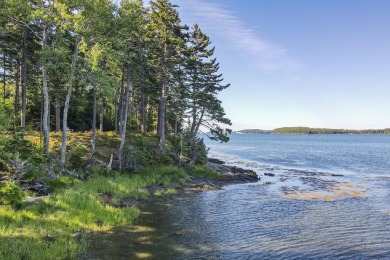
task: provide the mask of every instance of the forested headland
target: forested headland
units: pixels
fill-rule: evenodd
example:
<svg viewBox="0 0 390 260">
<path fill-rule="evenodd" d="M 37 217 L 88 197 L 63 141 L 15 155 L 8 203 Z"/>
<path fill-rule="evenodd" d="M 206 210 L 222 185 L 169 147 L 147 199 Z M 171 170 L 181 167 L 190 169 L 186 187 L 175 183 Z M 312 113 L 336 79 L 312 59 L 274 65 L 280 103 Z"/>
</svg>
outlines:
<svg viewBox="0 0 390 260">
<path fill-rule="evenodd" d="M 338 129 L 319 128 L 299 127 L 284 127 L 282 128 L 277 128 L 272 131 L 272 134 L 390 134 L 390 129 L 376 129 L 360 130 Z"/>
<path fill-rule="evenodd" d="M 175 193 L 168 186 L 173 182 L 181 184 L 190 180 L 189 175 L 215 175 L 213 171 L 202 166 L 207 162 L 207 149 L 196 134 L 203 131 L 212 139 L 226 143 L 230 130 L 220 126 L 230 124 L 217 94 L 230 86 L 224 83 L 210 38 L 198 26 L 182 24 L 176 7 L 167 0 L 153 0 L 147 8 L 141 0 L 122 0 L 118 6 L 111 0 L 5 0 L 0 2 L 0 221 L 3 230 L 0 239 L 0 259 L 29 259 L 76 258 L 84 251 L 86 231 L 128 223 L 139 215 L 139 210 L 131 205 L 124 207 L 118 205 L 125 197 L 138 199 Z M 22 203 L 23 198 L 52 194 L 52 196 L 32 204 Z M 151 193 L 146 189 L 147 185 L 158 185 L 159 189 Z"/>
<path fill-rule="evenodd" d="M 376 129 L 358 130 L 340 129 L 320 128 L 298 127 L 283 127 L 281 128 L 277 128 L 273 130 L 250 129 L 246 129 L 237 131 L 234 131 L 234 133 L 243 134 L 390 134 L 390 128 L 382 129 Z"/>
</svg>

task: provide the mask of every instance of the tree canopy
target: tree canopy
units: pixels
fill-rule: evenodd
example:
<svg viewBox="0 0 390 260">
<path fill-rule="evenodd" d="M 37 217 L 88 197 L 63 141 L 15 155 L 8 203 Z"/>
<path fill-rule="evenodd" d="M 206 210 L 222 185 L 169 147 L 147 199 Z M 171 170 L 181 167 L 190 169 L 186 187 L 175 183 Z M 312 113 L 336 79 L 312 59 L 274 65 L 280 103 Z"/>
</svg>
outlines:
<svg viewBox="0 0 390 260">
<path fill-rule="evenodd" d="M 49 156 L 50 131 L 63 131 L 61 165 L 65 166 L 67 143 L 67 131 L 93 131 L 92 150 L 96 149 L 96 126 L 102 131 L 116 130 L 124 142 L 127 131 L 158 134 L 160 153 L 165 151 L 167 138 L 180 138 L 190 146 L 197 142 L 196 134 L 203 130 L 211 134 L 210 138 L 221 141 L 227 141 L 230 130 L 223 127 L 231 124 L 224 111 L 218 93 L 228 87 L 223 81 L 210 39 L 197 25 L 189 26 L 182 24 L 176 7 L 168 0 L 153 0 L 147 9 L 140 0 L 122 0 L 118 7 L 109 0 L 3 0 L 0 7 L 0 68 L 2 88 L 0 118 L 8 118 L 1 127 L 1 131 L 10 131 L 23 137 L 26 130 L 42 131 L 42 145 Z M 121 155 L 124 143 L 118 148 Z"/>
</svg>

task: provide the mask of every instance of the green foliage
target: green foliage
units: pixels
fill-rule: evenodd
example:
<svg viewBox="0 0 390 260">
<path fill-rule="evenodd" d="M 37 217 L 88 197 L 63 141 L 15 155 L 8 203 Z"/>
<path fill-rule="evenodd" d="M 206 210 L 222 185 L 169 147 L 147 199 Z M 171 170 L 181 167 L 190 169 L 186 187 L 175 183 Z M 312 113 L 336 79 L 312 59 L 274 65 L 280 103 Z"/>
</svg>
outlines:
<svg viewBox="0 0 390 260">
<path fill-rule="evenodd" d="M 154 168 L 147 168 L 142 171 L 144 176 L 152 176 L 155 181 L 151 184 L 156 185 L 161 185 L 165 187 L 167 187 L 173 182 L 177 182 L 181 184 L 183 184 L 188 181 L 190 181 L 190 179 L 188 175 L 184 169 L 182 168 L 177 167 L 173 166 L 160 166 L 162 167 Z"/>
<path fill-rule="evenodd" d="M 300 127 L 285 127 L 281 128 L 277 128 L 272 131 L 273 134 L 390 134 L 390 130 L 388 129 L 377 129 L 359 130 L 337 129 L 318 128 Z"/>
<path fill-rule="evenodd" d="M 62 189 L 71 187 L 74 183 L 79 182 L 78 180 L 68 176 L 62 176 L 57 178 L 49 180 L 47 183 L 49 186 L 49 190 L 52 192 L 56 190 L 57 189 Z"/>
<path fill-rule="evenodd" d="M 177 194 L 177 191 L 174 189 L 171 188 L 167 189 L 161 189 L 157 190 L 152 194 L 156 197 L 169 196 L 173 196 Z"/>
<path fill-rule="evenodd" d="M 12 111 L 9 106 L 1 102 L 0 103 L 0 123 L 1 121 L 0 128 L 0 132 L 8 131 L 12 130 L 12 117 L 9 115 L 13 112 Z"/>
<path fill-rule="evenodd" d="M 102 167 L 94 166 L 96 167 L 92 167 L 89 171 L 91 174 L 99 176 L 105 176 L 107 177 L 113 174 L 113 172 L 109 170 L 101 168 Z"/>
<path fill-rule="evenodd" d="M 9 205 L 13 207 L 18 206 L 21 202 L 23 198 L 23 193 L 19 186 L 15 183 L 11 181 L 5 181 L 7 182 L 0 183 L 0 204 Z"/>
<path fill-rule="evenodd" d="M 88 153 L 88 149 L 85 146 L 76 144 L 73 148 L 72 146 L 71 151 L 70 149 L 68 160 L 74 169 L 83 169 L 86 167 L 87 163 L 87 159 L 86 154 Z"/>
<path fill-rule="evenodd" d="M 209 178 L 213 178 L 217 179 L 221 177 L 219 173 L 208 167 L 202 165 L 198 165 L 187 169 L 188 174 L 192 176 Z"/>
<path fill-rule="evenodd" d="M 268 130 L 254 129 L 244 129 L 242 130 L 236 131 L 233 133 L 249 134 L 271 134 L 272 132 L 272 130 Z"/>
</svg>

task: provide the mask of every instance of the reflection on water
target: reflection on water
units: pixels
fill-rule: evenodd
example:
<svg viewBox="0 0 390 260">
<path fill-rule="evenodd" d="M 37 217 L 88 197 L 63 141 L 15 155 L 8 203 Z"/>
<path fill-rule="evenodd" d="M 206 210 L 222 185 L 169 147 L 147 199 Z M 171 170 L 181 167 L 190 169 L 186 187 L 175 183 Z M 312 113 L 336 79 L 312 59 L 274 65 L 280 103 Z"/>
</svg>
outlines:
<svg viewBox="0 0 390 260">
<path fill-rule="evenodd" d="M 214 191 L 206 191 L 175 199 L 168 204 L 160 203 L 147 206 L 136 225 L 125 228 L 117 228 L 105 233 L 98 233 L 91 245 L 96 250 L 94 259 L 135 259 L 139 258 L 154 259 L 390 259 L 390 215 L 387 214 L 390 209 L 390 178 L 366 178 L 362 182 L 343 176 L 332 176 L 326 173 L 315 174 L 315 172 L 281 170 L 274 172 L 276 176 L 266 179 L 259 183 L 227 186 L 224 190 Z M 286 194 L 298 194 L 310 191 L 323 193 L 329 186 L 341 188 L 364 190 L 366 195 L 361 197 L 347 196 L 332 201 L 322 200 L 307 200 L 286 197 Z M 353 184 L 346 184 L 347 180 Z"/>
</svg>

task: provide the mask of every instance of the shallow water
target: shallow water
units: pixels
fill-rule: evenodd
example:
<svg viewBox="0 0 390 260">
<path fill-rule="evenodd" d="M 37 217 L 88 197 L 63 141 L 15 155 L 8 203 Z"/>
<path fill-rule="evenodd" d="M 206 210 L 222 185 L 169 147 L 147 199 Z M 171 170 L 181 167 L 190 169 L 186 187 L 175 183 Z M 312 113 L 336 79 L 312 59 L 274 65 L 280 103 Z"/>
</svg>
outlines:
<svg viewBox="0 0 390 260">
<path fill-rule="evenodd" d="M 388 161 L 380 161 L 390 158 L 387 153 L 390 149 L 387 136 L 381 141 L 374 137 L 368 136 L 365 142 L 360 135 L 337 143 L 344 158 L 330 154 L 328 141 L 323 147 L 317 143 L 316 149 L 307 149 L 306 155 L 300 149 L 299 142 L 306 146 L 303 141 L 305 137 L 281 137 L 298 150 L 296 159 L 288 149 L 276 158 L 266 159 L 274 162 L 260 160 L 255 151 L 253 155 L 233 139 L 230 146 L 213 145 L 210 152 L 213 156 L 231 160 L 235 165 L 253 168 L 263 177 L 259 183 L 226 186 L 223 190 L 213 191 L 205 191 L 174 199 L 168 202 L 148 205 L 143 210 L 143 214 L 136 225 L 97 234 L 92 244 L 98 259 L 132 259 L 136 258 L 163 259 L 390 259 L 390 180 L 387 167 Z M 350 161 L 360 161 L 368 152 L 351 150 L 348 156 L 342 142 L 349 147 L 358 147 L 363 150 L 367 142 L 372 159 L 358 165 L 349 165 Z M 274 177 L 263 176 L 264 173 L 274 173 Z M 268 149 L 276 149 L 274 145 L 268 143 Z M 265 141 L 253 140 L 248 145 Z M 373 146 L 383 147 L 375 152 Z M 284 144 L 277 149 L 287 149 Z M 299 161 L 305 167 L 297 167 Z M 321 154 L 326 155 L 321 160 Z"/>
</svg>

